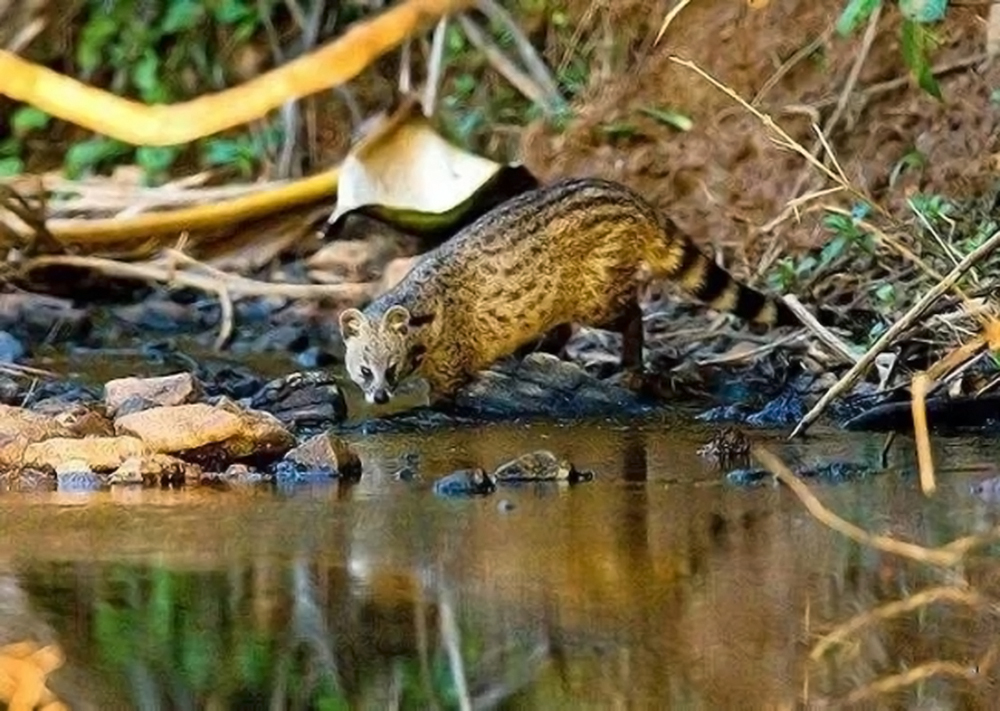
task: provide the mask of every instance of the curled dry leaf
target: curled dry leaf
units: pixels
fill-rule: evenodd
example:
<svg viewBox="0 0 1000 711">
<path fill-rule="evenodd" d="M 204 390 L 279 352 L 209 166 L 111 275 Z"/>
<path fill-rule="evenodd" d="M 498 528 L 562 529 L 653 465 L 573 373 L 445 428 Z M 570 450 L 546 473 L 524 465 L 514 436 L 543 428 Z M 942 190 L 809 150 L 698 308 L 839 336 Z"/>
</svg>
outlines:
<svg viewBox="0 0 1000 711">
<path fill-rule="evenodd" d="M 328 221 L 327 233 L 339 229 L 342 219 L 355 211 L 374 217 L 405 231 L 417 234 L 433 234 L 451 229 L 472 212 L 480 213 L 507 198 L 537 185 L 535 178 L 522 166 L 504 165 L 464 150 L 452 144 L 439 134 L 419 110 L 419 104 L 409 100 L 391 116 L 385 117 L 352 149 L 342 164 L 336 206 Z"/>
</svg>

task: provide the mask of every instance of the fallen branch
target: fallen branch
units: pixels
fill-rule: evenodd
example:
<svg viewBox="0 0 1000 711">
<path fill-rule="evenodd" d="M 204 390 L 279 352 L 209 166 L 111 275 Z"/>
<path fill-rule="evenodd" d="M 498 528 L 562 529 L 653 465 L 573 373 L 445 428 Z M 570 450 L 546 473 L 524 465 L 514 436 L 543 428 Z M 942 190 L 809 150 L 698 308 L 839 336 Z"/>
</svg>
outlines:
<svg viewBox="0 0 1000 711">
<path fill-rule="evenodd" d="M 96 257 L 65 255 L 37 257 L 25 263 L 21 272 L 28 275 L 32 270 L 55 266 L 75 267 L 94 271 L 109 277 L 128 279 L 187 287 L 214 294 L 219 298 L 222 312 L 219 335 L 216 341 L 216 349 L 221 349 L 232 332 L 233 324 L 232 302 L 240 297 L 255 296 L 281 296 L 293 299 L 336 299 L 345 303 L 357 304 L 372 298 L 378 283 L 300 284 L 262 282 L 217 270 L 179 252 L 168 250 L 164 262 L 142 264 L 122 262 Z M 207 273 L 199 274 L 178 267 L 178 263 L 199 269 Z"/>
<path fill-rule="evenodd" d="M 800 500 L 812 516 L 831 529 L 857 542 L 879 550 L 929 564 L 945 567 L 953 566 L 961 561 L 963 554 L 960 550 L 947 547 L 933 549 L 884 536 L 871 534 L 857 526 L 843 519 L 825 507 L 801 480 L 775 455 L 758 445 L 752 448 L 751 452 L 772 474 L 789 487 Z"/>
<path fill-rule="evenodd" d="M 810 653 L 810 660 L 817 661 L 832 647 L 844 643 L 850 636 L 864 627 L 875 622 L 884 621 L 893 617 L 940 602 L 947 602 L 975 607 L 988 604 L 988 600 L 977 592 L 956 586 L 943 586 L 926 590 L 910 596 L 905 599 L 891 602 L 875 609 L 859 614 L 822 637 L 814 646 Z"/>
<path fill-rule="evenodd" d="M 165 146 L 187 143 L 260 118 L 291 100 L 302 98 L 343 83 L 355 77 L 375 60 L 439 17 L 462 9 L 471 4 L 471 0 L 406 0 L 365 21 L 358 23 L 330 44 L 235 87 L 178 104 L 149 106 L 115 96 L 21 58 L 9 52 L 0 50 L 0 94 L 32 105 L 69 122 L 134 145 Z"/>
<path fill-rule="evenodd" d="M 835 383 L 800 421 L 790 435 L 790 439 L 805 431 L 808 426 L 819 417 L 828 405 L 855 382 L 884 350 L 904 331 L 914 324 L 924 311 L 946 292 L 951 289 L 972 266 L 987 256 L 1000 245 L 1000 230 L 985 242 L 967 255 L 946 277 L 931 289 L 883 334 L 869 349 L 854 366 Z"/>
<path fill-rule="evenodd" d="M 911 391 L 911 408 L 914 426 L 914 435 L 917 451 L 918 467 L 921 489 L 926 496 L 932 494 L 936 489 L 933 460 L 927 417 L 926 404 L 926 396 L 931 381 L 925 371 L 913 375 Z"/>
<path fill-rule="evenodd" d="M 47 220 L 46 226 L 49 233 L 63 245 L 77 245 L 94 248 L 120 243 L 129 240 L 176 234 L 184 230 L 192 231 L 218 228 L 261 217 L 280 211 L 325 199 L 333 200 L 336 195 L 339 173 L 337 168 L 304 179 L 282 184 L 275 188 L 261 191 L 212 204 L 205 204 L 168 211 L 146 213 L 127 218 L 106 218 L 90 220 L 70 219 Z"/>
</svg>

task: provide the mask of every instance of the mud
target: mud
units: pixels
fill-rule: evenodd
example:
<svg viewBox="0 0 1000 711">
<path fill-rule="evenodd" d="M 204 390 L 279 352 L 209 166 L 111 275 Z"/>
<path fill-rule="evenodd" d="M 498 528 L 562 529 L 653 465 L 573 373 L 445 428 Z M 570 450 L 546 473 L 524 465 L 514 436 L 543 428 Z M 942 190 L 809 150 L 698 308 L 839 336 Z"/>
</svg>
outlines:
<svg viewBox="0 0 1000 711">
<path fill-rule="evenodd" d="M 658 46 L 651 47 L 650 33 L 656 33 L 666 11 L 665 5 L 635 0 L 615 4 L 612 19 L 595 12 L 588 29 L 612 43 L 604 58 L 612 68 L 603 74 L 595 71 L 585 92 L 574 103 L 578 114 L 563 131 L 550 130 L 540 120 L 525 132 L 522 145 L 527 165 L 544 180 L 571 175 L 596 175 L 630 184 L 667 212 L 702 244 L 726 248 L 741 274 L 753 274 L 762 254 L 777 241 L 791 249 L 817 246 L 827 238 L 815 215 L 783 222 L 770 233 L 757 232 L 782 212 L 801 174 L 809 177 L 799 195 L 821 185 L 799 156 L 775 146 L 758 120 L 695 73 L 668 60 L 671 55 L 692 61 L 747 99 L 753 99 L 786 60 L 819 36 L 835 22 L 842 6 L 794 0 L 774 0 L 759 6 L 713 0 L 688 5 L 675 19 Z M 980 195 L 994 183 L 994 160 L 1000 116 L 991 96 L 1000 79 L 1000 67 L 980 63 L 940 76 L 944 104 L 908 84 L 896 90 L 871 94 L 866 88 L 907 75 L 899 49 L 899 12 L 887 6 L 854 91 L 849 94 L 844 117 L 828 137 L 846 175 L 890 208 L 898 208 L 916 190 L 964 199 Z M 823 125 L 833 111 L 861 45 L 862 27 L 848 39 L 835 36 L 821 45 L 823 50 L 795 64 L 759 99 L 758 106 L 807 148 L 814 142 L 810 115 Z M 941 41 L 931 60 L 938 67 L 982 53 L 986 7 L 973 5 L 950 5 L 946 21 L 933 29 Z M 668 107 L 689 116 L 695 125 L 682 133 L 641 113 L 649 107 Z M 916 149 L 927 159 L 923 168 L 904 171 L 892 186 L 889 179 L 900 159 Z M 629 139 L 608 140 L 607 126 L 623 123 L 634 125 L 638 132 Z M 587 2 L 574 5 L 583 14 Z"/>
</svg>

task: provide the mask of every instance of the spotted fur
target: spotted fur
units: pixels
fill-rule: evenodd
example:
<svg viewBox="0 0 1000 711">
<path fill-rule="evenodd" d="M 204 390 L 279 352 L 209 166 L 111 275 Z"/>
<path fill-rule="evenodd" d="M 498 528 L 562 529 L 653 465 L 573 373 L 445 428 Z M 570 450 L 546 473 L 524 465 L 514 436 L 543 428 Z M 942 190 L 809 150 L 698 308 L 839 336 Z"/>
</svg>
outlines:
<svg viewBox="0 0 1000 711">
<path fill-rule="evenodd" d="M 687 236 L 631 189 L 616 183 L 590 178 L 567 180 L 517 196 L 489 212 L 419 260 L 402 281 L 361 310 L 348 308 L 339 316 L 349 377 L 363 389 L 368 402 L 388 402 L 399 383 L 414 374 L 427 380 L 433 399 L 447 398 L 476 373 L 554 330 L 565 334 L 567 325 L 576 324 L 618 330 L 624 334 L 623 366 L 630 371 L 641 370 L 643 345 L 642 316 L 638 300 L 640 288 L 652 279 L 673 281 L 713 308 L 730 311 L 748 321 L 774 326 L 800 324 L 790 310 L 780 301 L 742 285 L 695 246 Z"/>
</svg>

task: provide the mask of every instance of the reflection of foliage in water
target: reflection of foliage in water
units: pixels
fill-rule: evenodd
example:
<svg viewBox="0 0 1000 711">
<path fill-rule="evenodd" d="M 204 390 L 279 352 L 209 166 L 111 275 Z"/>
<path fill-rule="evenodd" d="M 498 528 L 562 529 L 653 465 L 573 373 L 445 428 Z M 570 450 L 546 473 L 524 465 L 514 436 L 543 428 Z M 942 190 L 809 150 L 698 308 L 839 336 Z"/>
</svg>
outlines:
<svg viewBox="0 0 1000 711">
<path fill-rule="evenodd" d="M 265 565 L 231 572 L 193 572 L 115 564 L 81 572 L 77 567 L 33 568 L 21 576 L 36 605 L 43 607 L 63 639 L 71 666 L 93 659 L 91 671 L 110 683 L 121 680 L 128 686 L 117 690 L 139 706 L 249 708 L 278 703 L 282 708 L 337 709 L 393 703 L 400 708 L 458 708 L 459 697 L 446 647 L 437 633 L 438 606 L 394 592 L 388 599 L 369 590 L 361 595 L 342 570 L 322 571 L 318 576 L 302 564 L 279 568 Z M 462 660 L 481 658 L 488 646 L 483 637 L 462 628 L 460 647 Z M 316 578 L 327 583 L 322 590 L 313 583 Z"/>
</svg>

